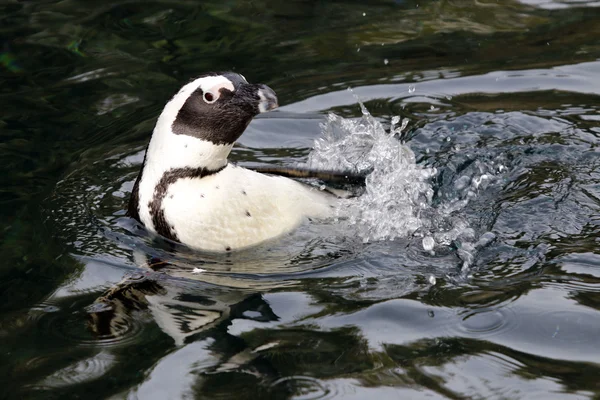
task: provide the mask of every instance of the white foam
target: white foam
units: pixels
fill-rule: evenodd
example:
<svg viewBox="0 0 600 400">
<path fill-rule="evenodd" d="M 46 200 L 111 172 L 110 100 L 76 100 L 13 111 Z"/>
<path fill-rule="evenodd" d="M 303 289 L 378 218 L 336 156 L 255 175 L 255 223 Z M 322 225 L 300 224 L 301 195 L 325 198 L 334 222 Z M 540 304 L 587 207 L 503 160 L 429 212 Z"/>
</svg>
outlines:
<svg viewBox="0 0 600 400">
<path fill-rule="evenodd" d="M 323 169 L 339 169 L 360 172 L 373 171 L 367 176 L 365 193 L 360 197 L 341 201 L 338 212 L 339 216 L 346 218 L 347 222 L 355 228 L 359 236 L 365 241 L 388 240 L 409 235 L 424 225 L 419 213 L 424 209 L 429 208 L 433 194 L 430 179 L 436 173 L 435 169 L 424 168 L 416 164 L 414 153 L 394 136 L 401 133 L 402 129 L 409 121 L 403 122 L 401 127 L 395 128 L 400 119 L 395 119 L 391 135 L 362 105 L 363 117 L 359 119 L 345 119 L 330 113 L 322 126 L 323 136 L 317 140 L 307 162 L 308 168 Z"/>
<path fill-rule="evenodd" d="M 309 168 L 331 170 L 345 170 L 368 174 L 364 193 L 360 197 L 342 200 L 337 211 L 338 220 L 347 225 L 349 235 L 356 235 L 364 242 L 392 240 L 413 235 L 421 237 L 423 250 L 432 253 L 435 246 L 448 246 L 458 239 L 461 243 L 461 250 L 456 254 L 462 259 L 465 270 L 472 263 L 477 240 L 475 231 L 460 213 L 469 202 L 495 178 L 486 165 L 478 167 L 475 174 L 463 175 L 453 183 L 453 197 L 432 205 L 433 192 L 432 179 L 439 172 L 435 169 L 417 164 L 414 152 L 399 139 L 409 122 L 405 118 L 400 125 L 400 117 L 392 117 L 389 131 L 361 105 L 363 116 L 357 119 L 346 119 L 331 113 L 321 125 L 323 135 L 315 141 L 313 150 L 306 161 Z"/>
</svg>

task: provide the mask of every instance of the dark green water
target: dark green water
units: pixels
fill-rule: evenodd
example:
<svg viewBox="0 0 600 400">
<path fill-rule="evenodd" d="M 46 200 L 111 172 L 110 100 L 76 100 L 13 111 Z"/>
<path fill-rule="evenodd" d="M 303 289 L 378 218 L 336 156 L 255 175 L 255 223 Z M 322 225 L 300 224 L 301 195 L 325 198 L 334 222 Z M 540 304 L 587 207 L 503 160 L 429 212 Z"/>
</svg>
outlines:
<svg viewBox="0 0 600 400">
<path fill-rule="evenodd" d="M 595 1 L 541 0 L 471 0 L 336 2 L 266 1 L 4 1 L 0 5 L 0 159 L 4 168 L 1 178 L 0 361 L 1 398 L 280 399 L 344 398 L 565 399 L 600 398 L 600 9 Z M 389 241 L 325 240 L 308 226 L 301 232 L 306 242 L 290 241 L 220 258 L 169 249 L 138 234 L 123 212 L 155 119 L 170 96 L 191 77 L 210 70 L 234 70 L 276 89 L 282 109 L 254 122 L 231 156 L 241 164 L 271 163 L 284 166 L 305 160 L 329 110 L 348 119 L 362 116 L 349 85 L 385 127 L 395 115 L 410 119 L 406 143 L 416 154 L 418 166 L 434 168 L 432 209 L 441 209 L 472 179 L 494 171 L 493 183 L 479 185 L 468 203 L 432 228 L 467 226 L 474 238 L 496 238 L 472 251 L 461 237 L 436 245 L 434 254 L 425 251 L 417 233 Z M 142 269 L 134 253 L 172 259 L 180 264 L 155 273 Z M 193 267 L 207 269 L 206 274 L 190 274 Z"/>
</svg>

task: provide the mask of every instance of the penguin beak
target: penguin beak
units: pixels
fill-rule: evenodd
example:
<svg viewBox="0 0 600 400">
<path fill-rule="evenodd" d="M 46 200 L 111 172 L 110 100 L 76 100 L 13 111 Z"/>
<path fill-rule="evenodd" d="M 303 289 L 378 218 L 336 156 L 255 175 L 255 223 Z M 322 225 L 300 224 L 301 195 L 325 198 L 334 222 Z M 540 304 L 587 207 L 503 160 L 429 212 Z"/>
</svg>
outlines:
<svg viewBox="0 0 600 400">
<path fill-rule="evenodd" d="M 278 102 L 277 97 L 274 91 L 269 87 L 263 84 L 259 84 L 258 87 L 257 93 L 260 99 L 258 105 L 259 112 L 262 113 L 270 111 L 278 107 Z"/>
</svg>

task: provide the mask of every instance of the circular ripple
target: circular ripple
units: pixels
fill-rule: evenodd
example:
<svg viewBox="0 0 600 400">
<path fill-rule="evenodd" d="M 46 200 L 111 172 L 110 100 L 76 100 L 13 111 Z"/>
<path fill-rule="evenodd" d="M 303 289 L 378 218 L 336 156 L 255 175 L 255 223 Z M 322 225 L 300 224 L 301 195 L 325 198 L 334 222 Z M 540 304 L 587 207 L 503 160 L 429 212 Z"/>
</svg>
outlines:
<svg viewBox="0 0 600 400">
<path fill-rule="evenodd" d="M 65 387 L 79 384 L 99 378 L 105 374 L 112 367 L 115 362 L 115 356 L 105 352 L 101 352 L 92 357 L 77 361 L 72 364 L 53 373 L 45 378 L 37 384 L 32 387 L 36 389 L 41 389 Z"/>
<path fill-rule="evenodd" d="M 491 332 L 501 328 L 504 323 L 503 315 L 498 310 L 476 313 L 471 313 L 463 318 L 462 324 L 466 331 L 474 333 L 482 333 Z"/>
<path fill-rule="evenodd" d="M 455 334 L 475 338 L 486 338 L 505 333 L 515 328 L 518 323 L 518 319 L 516 315 L 510 308 L 504 307 L 505 308 L 494 309 L 486 308 L 465 310 L 458 315 L 459 317 L 458 323 L 450 327 Z"/>
<path fill-rule="evenodd" d="M 48 314 L 40 320 L 41 328 L 57 338 L 74 342 L 77 346 L 90 347 L 98 346 L 109 347 L 123 345 L 135 341 L 142 331 L 142 322 L 125 314 L 112 309 L 107 309 L 97 313 L 77 312 L 70 314 L 60 312 Z"/>
<path fill-rule="evenodd" d="M 297 400 L 306 400 L 327 399 L 332 397 L 335 393 L 323 382 L 315 378 L 304 376 L 290 376 L 279 379 L 272 383 L 271 387 L 282 385 L 286 385 L 294 394 L 293 398 Z"/>
</svg>

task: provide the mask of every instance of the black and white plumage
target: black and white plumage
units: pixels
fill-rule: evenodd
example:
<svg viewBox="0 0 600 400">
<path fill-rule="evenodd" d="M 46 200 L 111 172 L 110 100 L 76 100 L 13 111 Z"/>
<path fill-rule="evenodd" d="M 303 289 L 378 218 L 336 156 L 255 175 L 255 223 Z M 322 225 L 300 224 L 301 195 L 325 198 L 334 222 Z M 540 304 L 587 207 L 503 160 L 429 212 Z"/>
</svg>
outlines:
<svg viewBox="0 0 600 400">
<path fill-rule="evenodd" d="M 293 230 L 307 217 L 329 217 L 334 196 L 287 178 L 267 175 L 229 164 L 227 158 L 235 141 L 239 138 L 255 115 L 277 108 L 277 98 L 272 89 L 265 85 L 248 83 L 242 75 L 230 72 L 205 74 L 187 84 L 167 103 L 158 120 L 145 155 L 144 163 L 131 195 L 128 214 L 138 220 L 150 231 L 197 249 L 212 251 L 229 251 L 255 245 Z"/>
</svg>

